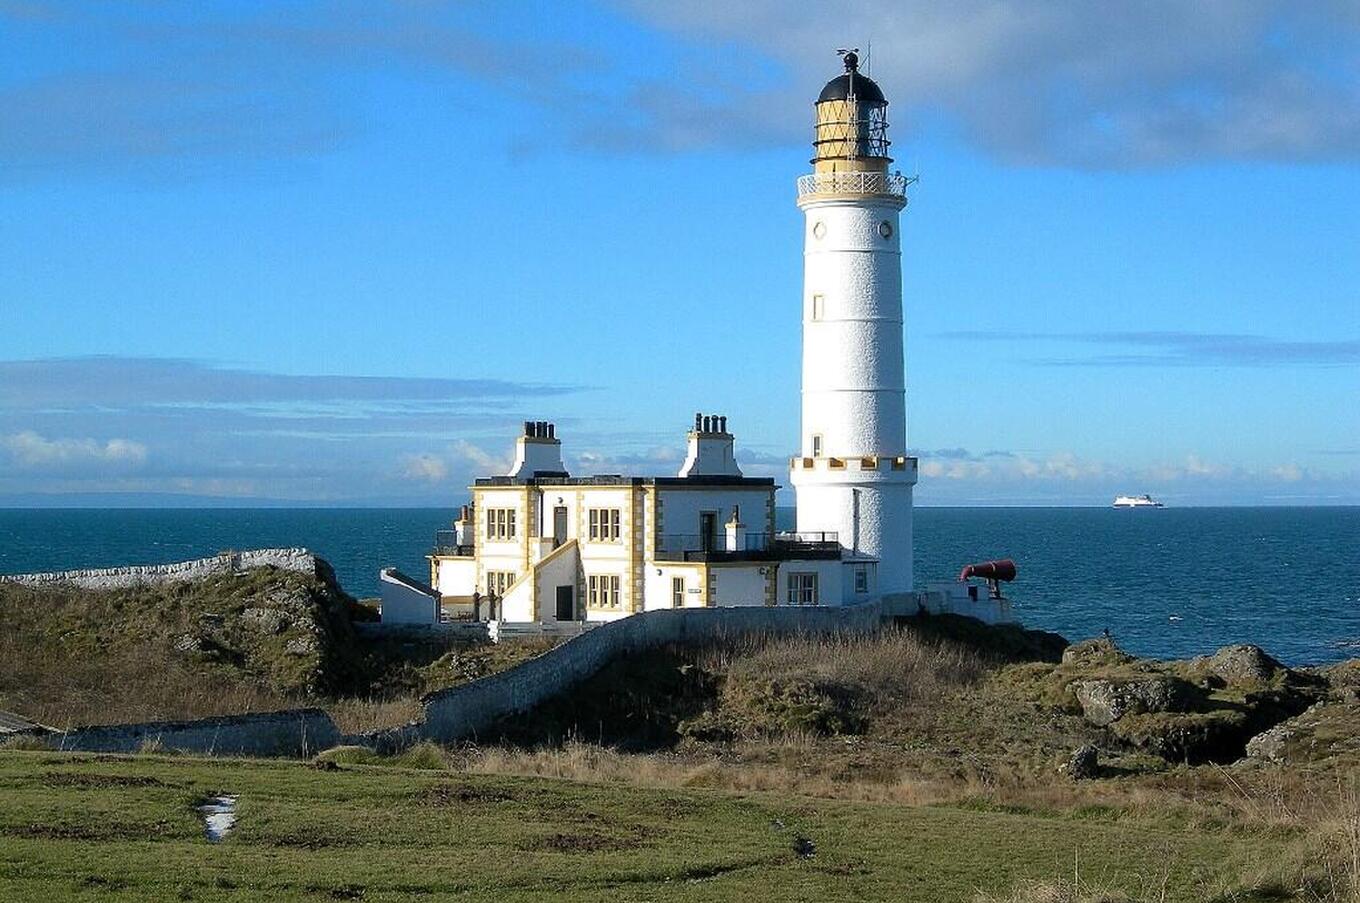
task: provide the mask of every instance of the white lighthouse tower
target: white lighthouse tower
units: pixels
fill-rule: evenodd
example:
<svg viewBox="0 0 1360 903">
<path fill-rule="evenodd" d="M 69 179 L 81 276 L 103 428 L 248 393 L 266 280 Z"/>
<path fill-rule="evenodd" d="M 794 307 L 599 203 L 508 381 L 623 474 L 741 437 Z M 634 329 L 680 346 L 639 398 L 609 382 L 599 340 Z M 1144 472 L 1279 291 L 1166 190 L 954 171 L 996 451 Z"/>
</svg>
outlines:
<svg viewBox="0 0 1360 903">
<path fill-rule="evenodd" d="M 899 213 L 906 204 L 906 178 L 889 172 L 886 100 L 878 85 L 859 71 L 856 53 L 844 54 L 845 72 L 825 85 L 816 103 L 813 173 L 798 178 L 798 205 L 805 213 L 801 454 L 791 461 L 791 482 L 796 490 L 798 532 L 836 532 L 842 546 L 847 594 L 907 592 L 912 589 L 912 496 L 917 477 L 917 460 L 907 456 Z"/>
</svg>

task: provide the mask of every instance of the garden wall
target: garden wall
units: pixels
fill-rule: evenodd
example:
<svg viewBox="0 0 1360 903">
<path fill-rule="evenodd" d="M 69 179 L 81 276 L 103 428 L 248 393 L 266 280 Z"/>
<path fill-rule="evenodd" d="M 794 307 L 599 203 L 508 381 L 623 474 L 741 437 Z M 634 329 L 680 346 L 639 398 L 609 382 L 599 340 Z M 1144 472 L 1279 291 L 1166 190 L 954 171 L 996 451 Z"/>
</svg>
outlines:
<svg viewBox="0 0 1360 903">
<path fill-rule="evenodd" d="M 308 756 L 341 742 L 341 734 L 325 712 L 315 707 L 266 713 L 224 716 L 186 721 L 168 721 L 84 727 L 47 735 L 43 738 L 54 748 L 70 750 L 129 753 L 137 751 L 145 746 L 208 755 L 243 756 Z"/>
<path fill-rule="evenodd" d="M 266 566 L 318 576 L 318 558 L 305 548 L 280 548 L 223 553 L 213 557 L 169 564 L 49 572 L 17 575 L 0 575 L 0 582 L 10 582 L 30 586 L 42 586 L 60 584 L 95 590 L 126 588 L 139 585 L 160 584 L 242 573 L 251 569 Z"/>
<path fill-rule="evenodd" d="M 658 610 L 640 613 L 596 627 L 517 667 L 464 685 L 428 695 L 424 700 L 424 723 L 388 735 L 379 745 L 398 745 L 413 734 L 442 743 L 474 737 L 501 717 L 529 709 L 595 674 L 616 656 L 678 642 L 707 642 L 749 634 L 866 633 L 877 629 L 881 621 L 881 606 L 876 602 L 853 606 L 817 608 L 757 607 Z"/>
</svg>

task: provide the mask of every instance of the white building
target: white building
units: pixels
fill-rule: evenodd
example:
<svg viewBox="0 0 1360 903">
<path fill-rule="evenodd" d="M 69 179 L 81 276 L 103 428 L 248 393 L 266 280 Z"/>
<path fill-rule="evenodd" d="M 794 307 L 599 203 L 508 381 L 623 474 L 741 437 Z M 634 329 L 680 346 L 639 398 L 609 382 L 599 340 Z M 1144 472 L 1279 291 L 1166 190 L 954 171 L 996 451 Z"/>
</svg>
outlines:
<svg viewBox="0 0 1360 903">
<path fill-rule="evenodd" d="M 497 596 L 495 612 L 484 602 L 477 614 L 511 622 L 609 620 L 655 608 L 757 605 L 825 605 L 845 602 L 842 551 L 836 535 L 775 532 L 775 480 L 741 475 L 724 417 L 696 415 L 685 462 L 677 476 L 635 477 L 616 475 L 570 476 L 562 463 L 560 442 L 551 423 L 528 422 L 516 443 L 515 463 L 508 475 L 478 479 L 471 488 L 473 500 L 452 531 L 439 535 L 431 559 L 431 580 L 447 605 L 469 610 L 473 594 Z M 861 579 L 859 598 L 868 597 L 867 584 Z"/>
<path fill-rule="evenodd" d="M 441 620 L 441 594 L 436 590 L 406 575 L 394 568 L 385 568 L 380 571 L 379 578 L 381 620 L 384 625 L 423 626 L 438 624 Z"/>
<path fill-rule="evenodd" d="M 859 72 L 852 52 L 845 57 L 846 73 L 827 83 L 816 104 L 813 173 L 798 179 L 798 204 L 806 215 L 801 453 L 791 460 L 791 481 L 797 493 L 797 533 L 775 532 L 775 481 L 742 476 L 724 417 L 696 415 L 684 465 L 676 477 L 570 476 L 552 423 L 528 421 L 516 444 L 515 463 L 506 476 L 479 478 L 454 530 L 441 534 L 431 555 L 431 582 L 448 606 L 470 612 L 473 595 L 500 597 L 494 613 L 483 603 L 476 615 L 511 621 L 608 620 L 655 608 L 727 605 L 836 605 L 912 589 L 912 494 L 918 462 L 907 455 L 899 215 L 906 202 L 904 177 L 888 173 L 886 101 L 877 85 Z"/>
</svg>

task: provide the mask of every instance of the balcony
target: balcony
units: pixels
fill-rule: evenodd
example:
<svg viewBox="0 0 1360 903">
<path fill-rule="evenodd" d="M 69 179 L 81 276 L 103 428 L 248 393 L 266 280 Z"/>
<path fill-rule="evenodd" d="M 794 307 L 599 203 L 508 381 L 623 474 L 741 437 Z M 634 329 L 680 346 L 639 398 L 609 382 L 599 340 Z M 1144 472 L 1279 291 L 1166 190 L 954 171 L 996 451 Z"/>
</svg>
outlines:
<svg viewBox="0 0 1360 903">
<path fill-rule="evenodd" d="M 806 174 L 797 178 L 797 192 L 799 199 L 815 195 L 877 195 L 905 199 L 908 185 L 916 181 L 915 177 L 907 177 L 897 173 L 862 171 L 844 171 Z"/>
<path fill-rule="evenodd" d="M 655 559 L 659 561 L 773 561 L 804 558 L 838 558 L 841 551 L 837 532 L 820 532 L 804 533 L 780 532 L 776 533 L 745 533 L 742 549 L 728 549 L 725 535 L 707 536 L 700 534 L 661 534 L 657 536 Z"/>
<path fill-rule="evenodd" d="M 456 530 L 437 530 L 435 536 L 431 555 L 447 557 L 470 557 L 474 555 L 474 546 L 469 544 L 459 545 L 456 541 Z"/>
</svg>

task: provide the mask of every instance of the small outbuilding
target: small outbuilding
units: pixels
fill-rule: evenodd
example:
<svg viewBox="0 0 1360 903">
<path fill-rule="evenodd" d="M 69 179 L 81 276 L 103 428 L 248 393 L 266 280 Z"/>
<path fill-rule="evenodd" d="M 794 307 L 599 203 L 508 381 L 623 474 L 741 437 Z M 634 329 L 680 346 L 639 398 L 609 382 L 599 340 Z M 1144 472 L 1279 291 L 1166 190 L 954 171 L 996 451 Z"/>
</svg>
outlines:
<svg viewBox="0 0 1360 903">
<path fill-rule="evenodd" d="M 429 585 L 408 576 L 394 568 L 385 568 L 380 571 L 381 621 L 384 625 L 437 625 L 441 619 L 441 597 L 439 592 Z"/>
</svg>

